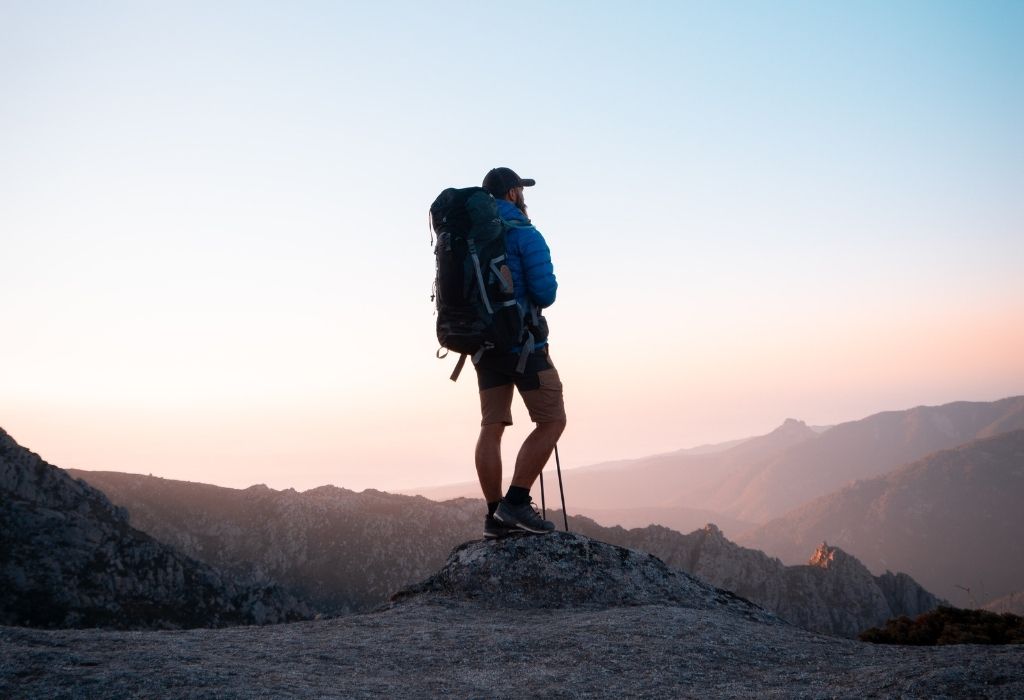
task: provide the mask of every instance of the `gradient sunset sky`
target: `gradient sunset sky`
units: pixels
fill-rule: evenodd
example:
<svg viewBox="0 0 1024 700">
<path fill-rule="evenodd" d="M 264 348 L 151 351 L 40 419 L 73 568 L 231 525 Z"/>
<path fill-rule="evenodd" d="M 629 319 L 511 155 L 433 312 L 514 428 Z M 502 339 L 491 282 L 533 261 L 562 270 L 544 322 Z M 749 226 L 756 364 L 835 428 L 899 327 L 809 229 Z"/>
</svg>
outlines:
<svg viewBox="0 0 1024 700">
<path fill-rule="evenodd" d="M 231 486 L 406 488 L 474 479 L 472 452 L 479 420 L 474 373 L 448 382 L 453 360 L 437 361 L 431 289 L 434 265 L 425 212 L 441 188 L 478 184 L 488 168 L 506 164 L 539 184 L 526 192 L 530 214 L 550 244 L 561 289 L 550 316 L 553 356 L 565 383 L 569 426 L 560 444 L 564 468 L 768 432 L 789 416 L 826 425 L 885 410 L 962 400 L 991 400 L 1024 393 L 1024 2 L 507 2 L 0 2 L 0 428 L 59 467 L 136 472 Z M 517 399 L 515 428 L 506 433 L 507 461 L 530 426 Z"/>
</svg>

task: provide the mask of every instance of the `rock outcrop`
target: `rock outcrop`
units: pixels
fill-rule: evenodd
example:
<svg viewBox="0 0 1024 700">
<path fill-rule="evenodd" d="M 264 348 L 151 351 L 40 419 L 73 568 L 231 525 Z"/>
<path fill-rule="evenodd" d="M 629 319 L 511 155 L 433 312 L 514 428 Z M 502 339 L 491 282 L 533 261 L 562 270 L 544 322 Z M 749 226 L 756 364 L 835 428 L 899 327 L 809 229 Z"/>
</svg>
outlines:
<svg viewBox="0 0 1024 700">
<path fill-rule="evenodd" d="M 256 587 L 239 585 L 209 566 L 193 560 L 129 526 L 126 511 L 111 504 L 102 493 L 68 475 L 17 444 L 7 433 L 0 429 L 0 624 L 56 627 L 167 628 L 259 624 L 310 618 L 309 608 L 274 585 Z"/>
<path fill-rule="evenodd" d="M 651 554 L 604 543 L 576 533 L 556 532 L 545 536 L 515 535 L 496 541 L 477 540 L 465 543 L 456 548 L 439 571 L 422 582 L 393 595 L 392 602 L 400 602 L 422 596 L 467 600 L 505 609 L 582 608 L 599 609 L 621 606 L 650 605 L 673 605 L 705 610 L 725 610 L 768 624 L 780 624 L 778 619 L 752 603 L 670 567 Z"/>
</svg>

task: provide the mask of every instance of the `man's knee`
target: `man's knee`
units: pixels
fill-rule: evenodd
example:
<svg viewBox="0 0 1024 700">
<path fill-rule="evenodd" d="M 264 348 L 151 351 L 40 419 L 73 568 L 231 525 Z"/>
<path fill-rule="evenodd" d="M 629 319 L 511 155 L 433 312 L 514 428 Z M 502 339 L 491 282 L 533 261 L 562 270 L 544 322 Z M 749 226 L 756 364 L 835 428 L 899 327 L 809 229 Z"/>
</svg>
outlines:
<svg viewBox="0 0 1024 700">
<path fill-rule="evenodd" d="M 552 421 L 545 422 L 537 424 L 537 427 L 543 429 L 550 437 L 551 435 L 556 441 L 564 431 L 567 424 L 566 418 L 562 416 L 562 418 Z"/>
<path fill-rule="evenodd" d="M 480 435 L 480 441 L 500 441 L 506 426 L 504 423 L 490 423 L 481 426 Z"/>
</svg>

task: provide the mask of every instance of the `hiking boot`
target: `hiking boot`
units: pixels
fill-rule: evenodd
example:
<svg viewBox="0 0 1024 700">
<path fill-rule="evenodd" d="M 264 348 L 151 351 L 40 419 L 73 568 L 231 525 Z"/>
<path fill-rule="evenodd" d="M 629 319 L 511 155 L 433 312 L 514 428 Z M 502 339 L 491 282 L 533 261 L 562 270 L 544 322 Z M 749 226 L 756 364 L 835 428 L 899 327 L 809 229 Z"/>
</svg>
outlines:
<svg viewBox="0 0 1024 700">
<path fill-rule="evenodd" d="M 555 526 L 551 521 L 543 520 L 531 501 L 517 506 L 509 503 L 506 499 L 502 499 L 493 517 L 507 526 L 535 534 L 546 534 L 554 531 Z"/>
<path fill-rule="evenodd" d="M 485 539 L 499 539 L 511 534 L 521 532 L 518 528 L 511 527 L 489 515 L 485 516 L 483 533 Z"/>
</svg>

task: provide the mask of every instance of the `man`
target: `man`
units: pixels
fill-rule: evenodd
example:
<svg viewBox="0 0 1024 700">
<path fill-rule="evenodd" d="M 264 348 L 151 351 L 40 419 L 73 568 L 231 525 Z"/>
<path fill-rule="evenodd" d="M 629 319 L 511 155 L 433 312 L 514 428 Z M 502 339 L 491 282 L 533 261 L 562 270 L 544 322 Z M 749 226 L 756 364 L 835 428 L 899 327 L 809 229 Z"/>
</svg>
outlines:
<svg viewBox="0 0 1024 700">
<path fill-rule="evenodd" d="M 527 217 L 523 188 L 536 185 L 534 179 L 522 179 L 509 168 L 499 167 L 488 172 L 481 185 L 497 199 L 499 217 L 513 225 L 506 235 L 507 255 L 516 297 L 534 333 L 539 336 L 522 372 L 516 372 L 520 349 L 506 354 L 486 352 L 476 365 L 482 413 L 481 430 L 475 453 L 476 468 L 488 509 L 484 530 L 485 538 L 497 538 L 518 530 L 541 535 L 554 530 L 554 524 L 542 518 L 532 504 L 530 489 L 542 471 L 566 425 L 562 386 L 558 373 L 550 359 L 546 337 L 546 322 L 538 313 L 555 301 L 557 286 L 549 249 L 543 237 Z M 502 473 L 501 440 L 505 427 L 512 424 L 511 406 L 514 387 L 518 390 L 536 427 L 526 439 L 519 450 L 510 487 L 502 499 L 501 494 Z"/>
</svg>

